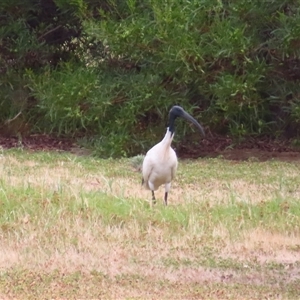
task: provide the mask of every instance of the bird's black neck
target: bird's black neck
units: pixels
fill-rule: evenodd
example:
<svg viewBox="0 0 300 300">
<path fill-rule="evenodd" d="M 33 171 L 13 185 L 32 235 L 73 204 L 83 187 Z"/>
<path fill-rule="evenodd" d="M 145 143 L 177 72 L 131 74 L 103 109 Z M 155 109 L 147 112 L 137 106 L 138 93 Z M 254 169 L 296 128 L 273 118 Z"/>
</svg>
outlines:
<svg viewBox="0 0 300 300">
<path fill-rule="evenodd" d="M 175 119 L 178 117 L 173 114 L 170 114 L 169 116 L 168 129 L 171 133 L 173 135 L 175 131 Z"/>
</svg>

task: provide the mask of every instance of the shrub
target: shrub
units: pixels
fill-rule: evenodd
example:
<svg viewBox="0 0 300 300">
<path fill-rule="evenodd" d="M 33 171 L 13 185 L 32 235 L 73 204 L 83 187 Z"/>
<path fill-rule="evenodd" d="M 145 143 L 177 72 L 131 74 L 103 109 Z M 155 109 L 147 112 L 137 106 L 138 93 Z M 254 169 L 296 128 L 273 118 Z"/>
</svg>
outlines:
<svg viewBox="0 0 300 300">
<path fill-rule="evenodd" d="M 22 105 L 22 111 L 36 126 L 34 130 L 84 137 L 83 141 L 94 145 L 100 155 L 107 156 L 131 155 L 142 152 L 161 138 L 164 132 L 169 108 L 175 104 L 181 105 L 194 114 L 197 119 L 213 131 L 239 138 L 252 135 L 297 136 L 300 119 L 299 89 L 300 67 L 300 9 L 296 0 L 242 1 L 208 0 L 184 2 L 175 0 L 163 1 L 113 0 L 97 2 L 88 0 L 65 1 L 61 0 L 36 2 L 32 0 L 11 2 L 6 0 L 0 4 L 0 12 L 3 16 L 0 20 L 0 61 L 4 67 L 0 71 L 1 86 L 0 99 L 3 109 L 0 113 L 1 121 L 13 117 L 20 109 L 12 100 L 19 91 L 25 95 L 26 110 Z M 185 124 L 178 122 L 177 138 L 186 133 L 185 141 L 189 143 L 192 133 Z"/>
</svg>

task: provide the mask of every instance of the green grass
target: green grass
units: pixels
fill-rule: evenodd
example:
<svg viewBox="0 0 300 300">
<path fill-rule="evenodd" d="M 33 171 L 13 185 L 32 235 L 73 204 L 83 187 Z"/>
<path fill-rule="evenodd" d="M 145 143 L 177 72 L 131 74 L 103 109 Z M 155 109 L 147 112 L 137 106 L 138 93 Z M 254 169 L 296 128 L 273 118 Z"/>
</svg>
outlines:
<svg viewBox="0 0 300 300">
<path fill-rule="evenodd" d="M 2 151 L 0 162 L 0 298 L 45 299 L 53 298 L 138 299 L 258 299 L 267 298 L 295 299 L 300 291 L 300 193 L 299 162 L 289 163 L 276 161 L 262 162 L 233 162 L 220 159 L 205 159 L 180 161 L 177 177 L 172 186 L 168 208 L 163 205 L 163 188 L 157 193 L 158 203 L 153 207 L 149 205 L 151 193 L 141 188 L 141 174 L 133 169 L 131 159 L 105 160 L 88 157 L 78 157 L 68 153 L 28 152 L 21 150 Z"/>
</svg>

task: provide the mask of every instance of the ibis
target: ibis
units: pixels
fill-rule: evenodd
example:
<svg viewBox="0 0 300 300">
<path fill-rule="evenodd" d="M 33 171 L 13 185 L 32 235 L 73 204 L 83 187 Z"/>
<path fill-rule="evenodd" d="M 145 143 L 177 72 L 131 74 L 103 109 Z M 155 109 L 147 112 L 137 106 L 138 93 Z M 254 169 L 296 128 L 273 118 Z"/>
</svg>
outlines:
<svg viewBox="0 0 300 300">
<path fill-rule="evenodd" d="M 175 151 L 171 148 L 171 144 L 174 137 L 175 129 L 175 122 L 176 118 L 181 117 L 191 122 L 199 129 L 203 136 L 205 135 L 203 127 L 189 114 L 180 106 L 173 106 L 169 113 L 169 117 L 167 130 L 165 135 L 163 139 L 157 144 L 150 149 L 147 153 L 143 161 L 142 168 L 142 184 L 146 189 L 151 190 L 153 203 L 156 203 L 155 192 L 161 185 L 165 185 L 165 189 L 164 202 L 166 206 L 168 203 L 168 195 L 171 186 L 171 182 L 175 176 L 178 164 L 177 157 Z"/>
</svg>

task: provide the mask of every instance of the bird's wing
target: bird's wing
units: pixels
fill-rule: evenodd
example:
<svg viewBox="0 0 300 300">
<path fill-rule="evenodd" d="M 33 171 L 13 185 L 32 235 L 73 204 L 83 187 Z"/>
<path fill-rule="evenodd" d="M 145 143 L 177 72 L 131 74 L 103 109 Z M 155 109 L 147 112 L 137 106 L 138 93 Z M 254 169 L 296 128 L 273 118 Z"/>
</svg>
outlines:
<svg viewBox="0 0 300 300">
<path fill-rule="evenodd" d="M 147 188 L 149 188 L 148 183 L 149 178 L 154 166 L 154 165 L 150 157 L 146 155 L 146 157 L 144 159 L 142 167 L 142 171 L 143 183 Z"/>
<path fill-rule="evenodd" d="M 177 169 L 178 164 L 176 160 L 176 164 L 172 165 L 171 170 L 171 179 L 173 180 L 175 177 Z"/>
</svg>

